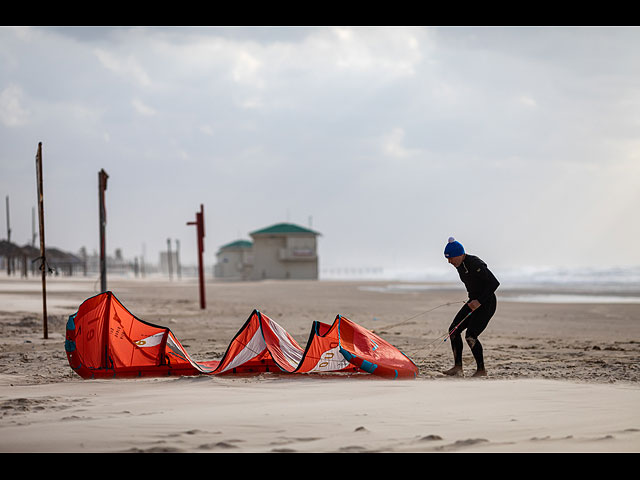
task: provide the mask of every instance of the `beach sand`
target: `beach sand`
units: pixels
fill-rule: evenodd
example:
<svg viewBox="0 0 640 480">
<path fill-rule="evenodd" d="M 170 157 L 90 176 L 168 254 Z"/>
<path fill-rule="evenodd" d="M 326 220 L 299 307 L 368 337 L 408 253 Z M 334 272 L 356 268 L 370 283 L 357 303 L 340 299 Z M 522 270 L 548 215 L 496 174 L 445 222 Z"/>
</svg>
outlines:
<svg viewBox="0 0 640 480">
<path fill-rule="evenodd" d="M 640 303 L 563 303 L 508 301 L 531 292 L 500 289 L 498 311 L 481 337 L 489 377 L 469 378 L 476 366 L 465 343 L 465 378 L 443 377 L 440 372 L 453 364 L 449 343 L 440 340 L 467 295 L 462 286 L 362 281 L 319 281 L 207 282 L 207 309 L 200 310 L 196 280 L 110 279 L 108 287 L 134 315 L 149 322 L 169 327 L 196 361 L 218 359 L 254 308 L 273 318 L 304 347 L 314 320 L 331 324 L 338 313 L 375 332 L 412 358 L 421 370 L 416 380 L 389 381 L 367 374 L 272 374 L 94 380 L 83 380 L 69 368 L 64 348 L 65 323 L 87 297 L 95 295 L 100 284 L 95 278 L 52 277 L 47 280 L 48 339 L 43 339 L 41 279 L 6 278 L 0 275 L 0 452 L 197 452 L 252 453 L 275 452 L 353 453 L 370 452 L 640 452 Z"/>
</svg>

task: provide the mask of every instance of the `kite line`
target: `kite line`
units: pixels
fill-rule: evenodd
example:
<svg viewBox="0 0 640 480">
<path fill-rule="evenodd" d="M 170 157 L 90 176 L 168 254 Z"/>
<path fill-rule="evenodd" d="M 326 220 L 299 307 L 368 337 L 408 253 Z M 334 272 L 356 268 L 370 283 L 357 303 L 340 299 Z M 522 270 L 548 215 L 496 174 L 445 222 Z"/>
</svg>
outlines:
<svg viewBox="0 0 640 480">
<path fill-rule="evenodd" d="M 416 318 L 423 315 L 431 312 L 439 308 L 446 306 L 463 303 L 467 303 L 467 299 L 463 301 L 456 301 L 443 304 L 437 306 L 425 311 L 412 316 L 398 323 L 378 328 L 377 330 L 387 329 L 392 328 L 403 325 Z"/>
<path fill-rule="evenodd" d="M 449 337 L 451 337 L 460 326 L 473 312 L 472 310 L 458 323 L 449 331 L 441 335 L 432 341 L 425 345 L 425 348 L 429 348 L 437 342 L 441 342 L 436 347 L 431 350 L 430 353 L 435 352 L 440 345 L 446 342 Z M 398 323 L 381 327 L 376 330 L 388 329 L 403 325 L 416 318 L 442 307 L 461 303 L 466 304 L 468 300 L 458 301 L 450 302 L 437 306 L 408 318 Z"/>
</svg>

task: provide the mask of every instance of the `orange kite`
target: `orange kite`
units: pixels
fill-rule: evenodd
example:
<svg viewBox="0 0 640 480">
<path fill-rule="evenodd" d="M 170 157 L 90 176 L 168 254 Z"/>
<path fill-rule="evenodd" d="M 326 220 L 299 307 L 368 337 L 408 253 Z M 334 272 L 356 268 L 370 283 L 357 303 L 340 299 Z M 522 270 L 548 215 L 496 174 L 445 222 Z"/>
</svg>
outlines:
<svg viewBox="0 0 640 480">
<path fill-rule="evenodd" d="M 83 378 L 141 377 L 146 376 L 183 376 L 259 372 L 313 373 L 334 372 L 364 372 L 391 379 L 416 377 L 419 370 L 411 359 L 381 337 L 338 314 L 332 325 L 314 321 L 304 350 L 280 325 L 255 309 L 234 337 L 221 360 L 194 361 L 169 328 L 152 324 L 137 318 L 125 308 L 112 292 L 106 292 L 87 299 L 81 304 L 77 312 L 69 317 L 67 324 L 65 348 L 70 367 Z"/>
</svg>

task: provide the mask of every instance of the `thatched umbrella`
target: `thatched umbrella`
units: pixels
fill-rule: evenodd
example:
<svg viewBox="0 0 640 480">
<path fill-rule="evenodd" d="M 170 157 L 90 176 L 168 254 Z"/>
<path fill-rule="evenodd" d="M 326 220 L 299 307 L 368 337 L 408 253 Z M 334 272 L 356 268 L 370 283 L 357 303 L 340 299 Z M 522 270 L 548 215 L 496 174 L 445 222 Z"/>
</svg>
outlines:
<svg viewBox="0 0 640 480">
<path fill-rule="evenodd" d="M 22 256 L 23 252 L 22 253 L 22 248 L 13 243 L 6 240 L 0 240 L 0 256 L 8 258 Z"/>
<path fill-rule="evenodd" d="M 23 257 L 24 253 L 20 247 L 6 240 L 0 240 L 0 257 L 4 257 L 7 267 L 7 273 L 10 274 L 15 270 L 15 260 Z"/>
<path fill-rule="evenodd" d="M 25 275 L 28 262 L 36 263 L 40 258 L 40 250 L 30 245 L 26 245 L 21 247 L 5 240 L 0 240 L 0 257 L 5 257 L 8 263 L 17 260 L 22 260 L 23 264 L 23 273 Z M 84 267 L 84 260 L 74 254 L 52 247 L 46 249 L 46 258 L 47 264 L 46 268 L 51 272 L 62 270 L 72 274 L 74 267 Z M 40 264 L 38 262 L 35 267 L 40 268 Z"/>
</svg>

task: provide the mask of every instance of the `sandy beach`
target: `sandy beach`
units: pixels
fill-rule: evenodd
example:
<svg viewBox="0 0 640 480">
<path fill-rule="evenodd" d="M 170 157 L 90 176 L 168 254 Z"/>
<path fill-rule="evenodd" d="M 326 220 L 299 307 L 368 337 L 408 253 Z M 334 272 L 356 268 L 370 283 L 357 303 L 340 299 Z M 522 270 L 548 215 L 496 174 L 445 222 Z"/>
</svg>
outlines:
<svg viewBox="0 0 640 480">
<path fill-rule="evenodd" d="M 96 278 L 56 277 L 47 280 L 48 339 L 43 339 L 41 287 L 39 278 L 19 279 L 0 275 L 0 452 L 193 452 L 256 453 L 279 452 L 357 453 L 532 452 L 640 452 L 640 306 L 633 291 L 608 301 L 591 295 L 590 301 L 542 301 L 531 294 L 563 293 L 500 288 L 498 311 L 481 337 L 489 377 L 469 378 L 476 366 L 465 343 L 465 378 L 447 378 L 439 373 L 452 364 L 449 342 L 438 341 L 466 296 L 462 286 L 375 281 L 312 281 L 208 282 L 206 310 L 200 310 L 196 280 L 110 279 L 108 287 L 137 318 L 169 327 L 196 360 L 220 359 L 233 336 L 255 308 L 272 317 L 304 347 L 314 319 L 330 324 L 338 313 L 377 333 L 413 359 L 421 371 L 415 380 L 392 381 L 366 374 L 266 374 L 102 380 L 83 380 L 69 368 L 64 348 L 65 321 L 85 299 L 99 292 Z"/>
</svg>

